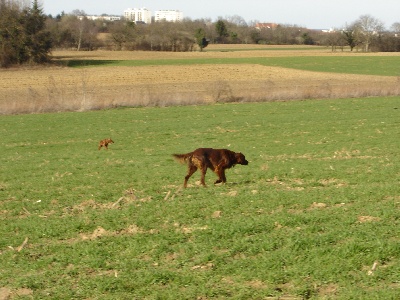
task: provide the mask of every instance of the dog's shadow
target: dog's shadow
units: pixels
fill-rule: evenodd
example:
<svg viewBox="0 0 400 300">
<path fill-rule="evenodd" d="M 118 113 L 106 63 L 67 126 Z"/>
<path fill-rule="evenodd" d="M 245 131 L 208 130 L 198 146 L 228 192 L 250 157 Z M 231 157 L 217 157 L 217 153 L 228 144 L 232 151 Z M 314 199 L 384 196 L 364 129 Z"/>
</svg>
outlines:
<svg viewBox="0 0 400 300">
<path fill-rule="evenodd" d="M 249 180 L 245 180 L 247 181 L 235 182 L 230 182 L 214 184 L 216 186 L 235 186 L 255 183 L 255 181 Z"/>
</svg>

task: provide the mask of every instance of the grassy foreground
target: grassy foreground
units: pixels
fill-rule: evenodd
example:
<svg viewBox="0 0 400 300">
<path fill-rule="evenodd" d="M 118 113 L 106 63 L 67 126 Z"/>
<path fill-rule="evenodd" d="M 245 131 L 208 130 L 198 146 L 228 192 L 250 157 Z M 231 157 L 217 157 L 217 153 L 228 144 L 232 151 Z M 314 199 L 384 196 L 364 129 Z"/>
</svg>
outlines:
<svg viewBox="0 0 400 300">
<path fill-rule="evenodd" d="M 0 174 L 0 292 L 8 298 L 60 299 L 319 299 L 398 299 L 400 295 L 400 219 L 399 154 L 400 98 L 378 98 L 175 107 L 122 109 L 78 113 L 2 116 L 0 120 L 1 139 Z M 237 166 L 227 172 L 228 184 L 213 186 L 215 175 L 209 172 L 206 177 L 207 188 L 198 187 L 199 173 L 194 174 L 187 189 L 181 189 L 186 168 L 173 160 L 170 154 L 188 152 L 200 146 L 224 148 L 243 152 L 251 163 L 247 166 Z M 98 140 L 109 137 L 115 141 L 108 151 L 97 151 Z"/>
</svg>

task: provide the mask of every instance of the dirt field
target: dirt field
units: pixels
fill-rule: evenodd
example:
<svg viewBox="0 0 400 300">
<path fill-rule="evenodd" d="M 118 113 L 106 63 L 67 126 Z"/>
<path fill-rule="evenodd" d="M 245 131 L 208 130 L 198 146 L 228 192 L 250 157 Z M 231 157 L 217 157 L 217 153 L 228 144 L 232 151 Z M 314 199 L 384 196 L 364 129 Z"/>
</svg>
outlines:
<svg viewBox="0 0 400 300">
<path fill-rule="evenodd" d="M 393 94 L 395 88 L 399 89 L 398 79 L 393 77 L 353 75 L 313 72 L 257 65 L 215 65 L 119 67 L 72 68 L 56 67 L 0 70 L 0 112 L 4 114 L 71 110 L 76 111 L 120 106 L 175 105 L 238 101 L 264 101 L 318 98 L 338 98 Z M 234 51 L 225 50 L 220 52 L 217 46 L 212 49 L 217 51 L 179 53 L 157 52 L 128 52 L 102 51 L 88 52 L 56 51 L 52 54 L 56 60 L 82 59 L 111 60 L 176 59 L 197 58 L 281 56 L 342 55 L 354 55 L 340 52 L 332 53 L 329 49 L 313 50 L 285 50 L 280 49 L 259 52 L 256 47 L 266 47 L 253 45 L 250 50 Z M 230 50 L 240 46 L 229 45 Z"/>
</svg>

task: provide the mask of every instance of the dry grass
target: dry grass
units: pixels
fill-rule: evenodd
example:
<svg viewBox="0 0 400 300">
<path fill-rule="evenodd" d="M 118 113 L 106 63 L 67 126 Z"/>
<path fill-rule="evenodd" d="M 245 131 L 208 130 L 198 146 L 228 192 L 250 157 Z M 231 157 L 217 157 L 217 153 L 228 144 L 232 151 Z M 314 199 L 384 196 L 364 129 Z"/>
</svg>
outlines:
<svg viewBox="0 0 400 300">
<path fill-rule="evenodd" d="M 354 75 L 313 72 L 257 65 L 234 65 L 149 66 L 135 67 L 120 67 L 73 68 L 57 67 L 1 70 L 0 75 L 0 110 L 2 114 L 60 111 L 79 111 L 121 106 L 158 106 L 196 104 L 239 101 L 267 101 L 321 98 L 334 98 L 394 95 L 400 94 L 399 79 L 394 77 Z M 253 50 L 233 51 L 224 52 L 220 51 L 178 53 L 154 52 L 114 52 L 110 51 L 80 52 L 59 51 L 54 53 L 55 59 L 93 59 L 100 60 L 167 59 L 203 57 L 234 57 L 316 55 L 354 55 L 340 52 L 333 54 L 327 50 L 280 50 L 258 51 L 253 49 L 258 46 L 252 45 Z M 214 50 L 218 50 L 218 46 L 214 46 Z M 229 45 L 233 48 L 239 46 Z"/>
</svg>

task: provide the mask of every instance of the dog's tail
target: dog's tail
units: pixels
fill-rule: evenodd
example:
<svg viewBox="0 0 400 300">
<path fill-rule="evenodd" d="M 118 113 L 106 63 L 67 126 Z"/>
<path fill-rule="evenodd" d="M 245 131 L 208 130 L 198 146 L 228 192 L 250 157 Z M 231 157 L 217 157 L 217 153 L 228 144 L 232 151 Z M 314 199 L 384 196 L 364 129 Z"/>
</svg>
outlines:
<svg viewBox="0 0 400 300">
<path fill-rule="evenodd" d="M 186 163 L 188 160 L 192 155 L 192 153 L 187 153 L 185 154 L 173 154 L 173 156 L 178 162 L 182 163 Z"/>
</svg>

